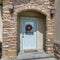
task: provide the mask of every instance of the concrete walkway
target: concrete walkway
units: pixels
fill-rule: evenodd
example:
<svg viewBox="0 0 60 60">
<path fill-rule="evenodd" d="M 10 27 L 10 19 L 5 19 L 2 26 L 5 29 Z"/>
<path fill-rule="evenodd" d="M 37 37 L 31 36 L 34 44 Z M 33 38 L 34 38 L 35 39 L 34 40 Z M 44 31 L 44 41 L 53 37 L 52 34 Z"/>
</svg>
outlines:
<svg viewBox="0 0 60 60">
<path fill-rule="evenodd" d="M 42 59 L 24 59 L 27 60 L 58 60 L 54 58 L 44 58 Z M 0 60 L 20 60 L 22 59 L 12 58 L 3 58 Z"/>
<path fill-rule="evenodd" d="M 56 60 L 53 54 L 47 54 L 44 52 L 34 52 L 32 53 L 19 53 L 17 57 L 18 60 L 24 60 L 22 59 L 27 60 Z"/>
<path fill-rule="evenodd" d="M 19 53 L 17 57 L 15 58 L 3 58 L 0 60 L 57 60 L 54 56 L 53 54 L 47 54 L 44 52 L 34 52 L 32 53 Z"/>
</svg>

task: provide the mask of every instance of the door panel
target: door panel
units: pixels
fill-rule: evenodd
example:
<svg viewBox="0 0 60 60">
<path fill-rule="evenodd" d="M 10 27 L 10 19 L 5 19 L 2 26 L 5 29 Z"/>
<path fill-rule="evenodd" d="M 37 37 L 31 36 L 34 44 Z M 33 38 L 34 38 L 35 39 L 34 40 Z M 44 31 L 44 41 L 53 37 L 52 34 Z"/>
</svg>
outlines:
<svg viewBox="0 0 60 60">
<path fill-rule="evenodd" d="M 22 36 L 22 50 L 28 50 L 33 49 L 37 49 L 37 18 L 28 18 L 25 17 L 21 18 L 21 24 L 22 30 L 21 28 Z"/>
</svg>

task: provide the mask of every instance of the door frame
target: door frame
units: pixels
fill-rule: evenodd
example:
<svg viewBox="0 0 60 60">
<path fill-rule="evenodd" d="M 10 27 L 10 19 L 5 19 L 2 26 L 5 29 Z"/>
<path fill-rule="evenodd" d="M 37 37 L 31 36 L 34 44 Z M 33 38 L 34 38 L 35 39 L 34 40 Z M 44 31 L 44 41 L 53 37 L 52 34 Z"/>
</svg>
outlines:
<svg viewBox="0 0 60 60">
<path fill-rule="evenodd" d="M 21 28 L 22 23 L 21 22 L 22 22 L 22 18 L 36 18 L 37 20 L 37 29 L 38 31 L 38 22 L 39 18 L 37 17 L 32 17 L 28 16 L 30 17 L 23 16 L 21 18 L 20 16 L 20 25 L 19 23 L 20 27 L 20 52 L 24 53 L 22 52 L 24 52 L 23 50 L 23 46 L 22 42 L 23 44 L 22 37 L 22 31 L 21 33 L 22 26 Z M 38 41 L 37 36 L 37 32 L 36 33 L 36 50 L 34 51 L 37 51 L 37 39 Z M 32 51 L 33 51 L 33 50 L 32 49 Z"/>
</svg>

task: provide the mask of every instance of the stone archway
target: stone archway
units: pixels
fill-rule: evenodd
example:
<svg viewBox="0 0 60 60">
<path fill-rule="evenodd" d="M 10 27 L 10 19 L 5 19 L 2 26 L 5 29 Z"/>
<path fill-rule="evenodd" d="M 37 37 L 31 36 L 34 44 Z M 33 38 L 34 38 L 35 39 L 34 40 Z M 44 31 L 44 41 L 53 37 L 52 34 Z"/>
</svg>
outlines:
<svg viewBox="0 0 60 60">
<path fill-rule="evenodd" d="M 37 12 L 41 13 L 46 16 L 46 27 L 48 28 L 46 29 L 46 46 L 45 49 L 47 53 L 50 53 L 53 52 L 53 43 L 51 43 L 54 38 L 54 36 L 53 36 L 53 31 L 52 30 L 54 29 L 52 28 L 52 21 L 51 21 L 50 14 L 49 14 L 49 9 L 44 8 L 41 5 L 35 5 L 35 4 L 23 4 L 23 5 L 18 5 L 18 6 L 15 6 L 15 8 L 14 8 L 14 14 L 13 14 L 13 17 L 10 16 L 9 12 L 7 15 L 10 16 L 10 17 L 7 18 L 8 19 L 8 21 L 5 21 L 5 18 L 3 19 L 4 22 L 3 25 L 4 26 L 3 29 L 4 31 L 3 31 L 3 41 L 5 41 L 3 42 L 3 51 L 2 51 L 3 53 L 2 54 L 3 54 L 3 57 L 7 57 L 8 56 L 8 57 L 12 57 L 17 55 L 17 44 L 16 43 L 17 43 L 17 16 L 18 16 L 18 13 L 22 12 L 22 11 L 33 10 L 33 11 L 37 11 Z M 4 49 L 4 47 L 6 48 L 6 47 L 9 47 L 10 48 Z M 8 32 L 5 32 L 5 31 L 8 31 Z M 7 43 L 7 41 L 10 41 Z M 6 24 L 8 22 L 8 24 Z M 5 24 L 7 25 L 5 26 Z M 7 43 L 7 45 L 5 43 Z M 8 25 L 8 24 L 10 24 Z M 4 13 L 5 14 L 5 13 Z M 11 17 L 11 18 L 10 17 Z M 5 35 L 6 34 L 6 35 Z M 6 37 L 6 38 L 5 37 Z M 6 39 L 7 39 L 7 40 Z M 6 41 L 5 40 L 6 40 Z M 7 52 L 6 52 L 7 51 Z M 5 54 L 4 54 L 5 53 Z"/>
<path fill-rule="evenodd" d="M 44 9 L 40 7 L 42 6 L 36 5 L 32 4 L 34 5 L 31 4 L 27 4 L 25 5 L 19 5 L 18 7 L 14 7 L 18 9 L 15 9 L 15 13 L 14 13 L 16 20 L 17 18 L 18 13 L 29 10 L 37 11 L 37 12 L 41 13 L 46 16 L 46 28 L 47 26 L 46 35 L 46 45 L 45 49 L 47 53 L 49 53 L 53 52 L 53 43 L 50 47 L 49 42 L 50 42 L 52 42 L 50 41 L 54 39 L 53 35 L 53 31 L 52 33 L 50 29 L 52 29 L 52 22 L 50 17 L 49 10 L 50 9 L 45 9 L 44 7 Z M 50 25 L 50 27 L 48 26 Z M 48 13 L 47 14 L 47 12 L 48 12 Z M 51 44 L 52 43 L 50 43 L 50 44 Z M 50 23 L 51 23 L 51 24 L 50 24 Z"/>
<path fill-rule="evenodd" d="M 30 18 L 33 19 L 34 18 L 34 19 L 37 19 L 35 20 L 37 22 L 37 31 L 35 31 L 38 34 L 36 36 L 37 36 L 37 38 L 35 37 L 36 38 L 36 43 L 37 45 L 36 45 L 37 46 L 36 49 L 32 49 L 30 48 L 29 50 L 27 49 L 27 50 L 25 50 L 27 52 L 27 51 L 31 51 L 32 52 L 32 51 L 37 51 L 38 52 L 38 51 L 41 51 L 44 50 L 45 47 L 45 41 L 46 41 L 46 16 L 43 14 L 33 10 L 26 10 L 19 13 L 19 12 L 17 17 L 19 18 L 17 19 L 17 34 L 18 36 L 17 36 L 17 39 L 18 41 L 17 41 L 17 49 L 18 49 L 18 51 L 22 53 L 22 46 L 23 44 L 22 44 L 22 41 L 24 38 L 22 39 L 22 31 L 21 30 L 22 30 L 22 26 L 21 25 L 22 24 L 22 20 L 21 20 L 22 18 L 27 18 L 30 19 Z M 34 34 L 30 35 L 33 36 Z M 31 42 L 31 39 L 30 39 L 30 42 Z M 30 22 L 32 22 L 29 20 Z M 23 33 L 26 34 L 26 33 Z M 33 20 L 32 20 L 33 21 Z M 27 22 L 27 21 L 26 22 Z M 34 26 L 35 27 L 35 26 Z M 34 32 L 34 31 L 33 31 Z M 34 38 L 33 38 L 34 39 Z"/>
</svg>

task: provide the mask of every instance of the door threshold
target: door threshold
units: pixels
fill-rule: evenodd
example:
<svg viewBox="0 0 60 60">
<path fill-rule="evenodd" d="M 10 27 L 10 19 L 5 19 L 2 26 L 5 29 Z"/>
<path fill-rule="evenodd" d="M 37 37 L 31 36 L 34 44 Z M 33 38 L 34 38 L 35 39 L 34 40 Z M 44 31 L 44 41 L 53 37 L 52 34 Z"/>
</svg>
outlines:
<svg viewBox="0 0 60 60">
<path fill-rule="evenodd" d="M 39 51 L 35 49 L 31 49 L 29 50 L 24 50 L 24 53 L 30 53 L 37 52 Z"/>
<path fill-rule="evenodd" d="M 44 52 L 43 48 L 42 50 L 30 49 L 32 50 L 26 50 L 19 52 L 23 54 L 24 53 L 39 53 Z"/>
</svg>

